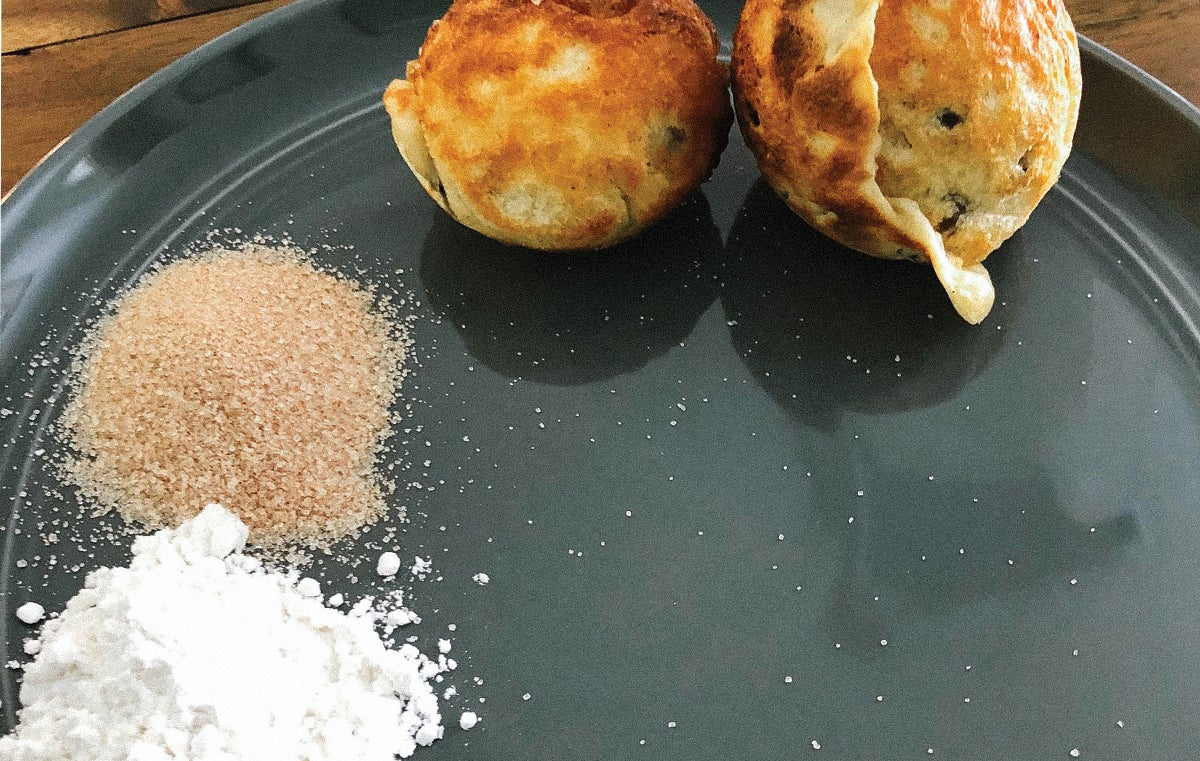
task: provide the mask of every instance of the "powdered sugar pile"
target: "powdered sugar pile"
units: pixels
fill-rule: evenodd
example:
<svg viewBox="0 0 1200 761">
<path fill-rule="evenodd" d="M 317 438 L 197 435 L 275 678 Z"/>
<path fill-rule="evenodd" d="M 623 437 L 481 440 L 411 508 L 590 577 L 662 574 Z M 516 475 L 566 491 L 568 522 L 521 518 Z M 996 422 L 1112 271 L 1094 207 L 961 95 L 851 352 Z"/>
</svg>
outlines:
<svg viewBox="0 0 1200 761">
<path fill-rule="evenodd" d="M 39 657 L 26 668 L 21 693 L 23 706 L 16 734 L 0 738 L 0 757 L 32 761 L 41 759 L 234 761 L 240 759 L 290 758 L 387 761 L 411 755 L 418 744 L 427 745 L 443 735 L 437 699 L 428 682 L 449 665 L 428 660 L 413 645 L 387 650 L 374 629 L 374 617 L 359 605 L 349 616 L 297 591 L 295 576 L 265 571 L 257 560 L 241 554 L 248 531 L 237 518 L 219 505 L 212 505 L 180 527 L 136 539 L 129 568 L 102 568 L 89 575 L 86 586 L 42 632 Z"/>
</svg>

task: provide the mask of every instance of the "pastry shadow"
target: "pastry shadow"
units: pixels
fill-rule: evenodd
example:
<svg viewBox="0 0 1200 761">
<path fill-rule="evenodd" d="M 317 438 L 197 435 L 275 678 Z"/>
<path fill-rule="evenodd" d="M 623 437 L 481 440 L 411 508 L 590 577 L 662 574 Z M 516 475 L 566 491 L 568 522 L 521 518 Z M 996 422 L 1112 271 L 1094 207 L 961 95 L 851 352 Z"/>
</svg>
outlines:
<svg viewBox="0 0 1200 761">
<path fill-rule="evenodd" d="M 843 539 L 838 573 L 824 604 L 829 633 L 855 652 L 875 651 L 880 638 L 908 622 L 955 615 L 959 612 L 997 603 L 1003 609 L 1002 601 L 1040 596 L 1076 575 L 1099 578 L 1144 540 L 1144 530 L 1136 511 L 1124 505 L 1108 504 L 1101 515 L 1081 515 L 1056 483 L 1054 474 L 1030 452 L 991 457 L 987 467 L 966 476 L 940 479 L 951 493 L 980 495 L 976 504 L 930 499 L 923 477 L 914 469 L 891 470 L 886 480 L 890 486 L 886 498 L 859 513 L 860 529 Z M 833 502 L 840 496 L 833 489 L 819 498 Z M 880 607 L 877 595 L 886 596 L 889 605 Z"/>
<path fill-rule="evenodd" d="M 1052 362 L 1039 364 L 1046 349 L 1012 351 L 1043 309 L 1057 286 L 1035 278 L 1035 256 L 1049 244 L 1034 232 L 1027 243 L 1020 231 L 986 262 L 998 295 L 992 314 L 979 325 L 969 325 L 957 315 L 929 266 L 875 259 L 843 247 L 810 228 L 760 179 L 746 196 L 726 243 L 721 299 L 735 350 L 758 384 L 806 431 L 801 438 L 820 443 L 811 450 L 813 476 L 805 500 L 839 558 L 837 575 L 825 601 L 830 636 L 850 649 L 870 654 L 904 622 L 942 617 L 986 601 L 1036 593 L 1076 573 L 1114 563 L 1143 539 L 1137 512 L 1118 502 L 1082 511 L 1069 477 L 1070 462 L 1055 454 L 1056 428 L 1085 414 L 1084 399 L 1066 391 L 1094 355 L 1085 314 L 1076 299 L 1055 304 L 1056 329 L 1079 334 L 1057 343 Z M 969 385 L 972 414 L 1003 413 L 978 422 L 935 408 L 961 396 Z"/>
<path fill-rule="evenodd" d="M 736 350 L 759 384 L 787 411 L 802 422 L 825 431 L 833 430 L 845 412 L 882 414 L 931 406 L 951 397 L 986 368 L 1005 340 L 998 308 L 980 325 L 970 326 L 955 313 L 930 266 L 872 258 L 846 248 L 818 233 L 790 210 L 761 178 L 750 190 L 734 222 L 726 248 L 721 299 Z M 1010 306 L 1023 297 L 1020 269 L 1009 264 L 1020 255 L 1019 235 L 987 263 L 1000 298 Z"/>
<path fill-rule="evenodd" d="M 472 356 L 501 375 L 559 385 L 586 384 L 633 371 L 682 342 L 717 296 L 721 238 L 704 194 L 697 190 L 668 216 L 633 239 L 605 250 L 573 253 L 547 253 L 499 243 L 457 223 L 443 212 L 436 215 L 425 241 L 420 263 L 421 278 L 431 306 L 457 329 Z"/>
</svg>

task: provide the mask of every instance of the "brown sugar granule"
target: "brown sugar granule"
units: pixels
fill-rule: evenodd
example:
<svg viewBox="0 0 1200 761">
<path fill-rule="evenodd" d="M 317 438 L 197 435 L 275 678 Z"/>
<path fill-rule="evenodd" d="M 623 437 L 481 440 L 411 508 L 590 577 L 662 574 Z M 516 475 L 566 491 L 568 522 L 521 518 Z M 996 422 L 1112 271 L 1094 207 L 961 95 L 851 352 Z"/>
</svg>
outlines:
<svg viewBox="0 0 1200 761">
<path fill-rule="evenodd" d="M 66 468 L 84 496 L 150 527 L 174 526 L 198 513 L 206 503 L 219 502 L 237 514 L 248 526 L 252 543 L 267 547 L 299 544 L 322 547 L 380 516 L 387 486 L 373 467 L 391 426 L 390 405 L 399 387 L 407 341 L 401 329 L 373 308 L 375 297 L 351 281 L 319 270 L 298 250 L 252 244 L 236 250 L 218 249 L 161 267 L 116 302 L 83 345 L 77 366 L 76 389 L 63 421 L 68 440 L 78 454 Z"/>
</svg>

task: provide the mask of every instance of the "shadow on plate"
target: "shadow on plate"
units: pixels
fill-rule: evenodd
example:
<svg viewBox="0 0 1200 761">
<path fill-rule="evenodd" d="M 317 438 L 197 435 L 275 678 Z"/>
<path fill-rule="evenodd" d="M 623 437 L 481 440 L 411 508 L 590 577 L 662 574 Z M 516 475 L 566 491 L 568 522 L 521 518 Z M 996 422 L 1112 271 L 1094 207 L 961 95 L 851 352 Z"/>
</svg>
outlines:
<svg viewBox="0 0 1200 761">
<path fill-rule="evenodd" d="M 996 328 L 998 308 L 981 326 L 970 326 L 957 316 L 930 267 L 876 259 L 847 249 L 816 232 L 790 210 L 761 178 L 747 195 L 730 233 L 721 297 L 737 352 L 760 384 L 784 409 L 804 423 L 826 431 L 834 429 L 844 412 L 887 413 L 933 405 L 949 397 L 984 370 L 1005 338 Z M 1025 289 L 1010 263 L 1022 246 L 1018 236 L 988 263 L 998 294 L 1011 305 L 1022 298 Z"/>
<path fill-rule="evenodd" d="M 555 254 L 500 244 L 461 225 L 438 212 L 426 237 L 419 272 L 431 305 L 458 329 L 472 356 L 502 375 L 561 385 L 583 384 L 634 371 L 684 340 L 717 295 L 721 240 L 704 194 L 696 192 L 666 218 L 629 242 L 598 252 Z"/>
<path fill-rule="evenodd" d="M 841 538 L 840 568 L 825 604 L 830 635 L 853 651 L 876 652 L 879 642 L 902 621 L 954 616 L 956 611 L 976 609 L 981 602 L 1036 599 L 1048 588 L 1062 588 L 1072 576 L 1086 576 L 1094 582 L 1099 575 L 1090 571 L 1118 562 L 1143 536 L 1136 512 L 1127 505 L 1111 505 L 1104 515 L 1091 519 L 1076 514 L 1055 483 L 1054 476 L 1032 454 L 1019 453 L 990 462 L 987 475 L 941 479 L 947 493 L 978 494 L 978 502 L 952 502 L 930 498 L 924 476 L 915 470 L 889 472 L 885 478 L 892 486 L 885 500 L 876 500 L 872 509 L 859 513 L 861 529 Z M 998 623 L 1021 613 L 1002 604 L 993 609 Z M 816 501 L 839 502 L 842 489 L 814 494 Z M 889 603 L 882 607 L 876 600 L 881 594 Z"/>
<path fill-rule="evenodd" d="M 820 431 L 823 478 L 812 480 L 808 504 L 822 516 L 838 551 L 840 570 L 826 603 L 830 633 L 847 647 L 875 652 L 901 610 L 908 616 L 936 616 L 986 600 L 1026 594 L 1113 560 L 1139 540 L 1141 528 L 1129 505 L 1113 503 L 1098 513 L 1081 514 L 1058 480 L 1072 468 L 1049 444 L 1086 412 L 1078 381 L 1094 353 L 1081 300 L 1058 300 L 1053 323 L 1046 323 L 1045 306 L 1055 298 L 1053 284 L 1034 281 L 1036 252 L 1027 252 L 1020 232 L 987 261 L 998 295 L 992 315 L 975 327 L 958 318 L 929 267 L 869 258 L 830 241 L 802 222 L 761 179 L 747 196 L 730 232 L 721 295 L 736 351 L 762 387 L 800 424 Z M 1013 352 L 1002 365 L 992 365 L 1018 327 L 1038 337 L 1059 336 Z M 975 381 L 985 384 L 960 423 L 952 407 L 934 411 Z M 871 483 L 865 500 L 846 497 L 863 482 Z M 874 416 L 876 421 L 848 421 L 854 414 Z M 857 517 L 854 531 L 845 531 L 848 514 Z M 882 593 L 892 605 L 874 601 Z M 1022 319 L 1043 321 L 1027 327 Z"/>
</svg>

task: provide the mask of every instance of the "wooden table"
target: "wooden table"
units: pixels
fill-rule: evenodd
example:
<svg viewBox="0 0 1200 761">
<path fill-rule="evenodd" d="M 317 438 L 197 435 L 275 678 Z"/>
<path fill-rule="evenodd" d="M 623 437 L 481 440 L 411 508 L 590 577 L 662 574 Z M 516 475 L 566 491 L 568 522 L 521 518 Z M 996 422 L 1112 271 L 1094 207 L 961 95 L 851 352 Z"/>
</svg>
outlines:
<svg viewBox="0 0 1200 761">
<path fill-rule="evenodd" d="M 0 131 L 2 136 L 0 192 L 7 192 L 36 162 L 90 117 L 140 80 L 208 40 L 248 20 L 286 4 L 287 0 L 16 0 L 3 2 Z M 1153 74 L 1194 103 L 1200 104 L 1200 0 L 1066 0 L 1079 32 L 1103 44 Z"/>
</svg>

